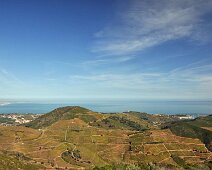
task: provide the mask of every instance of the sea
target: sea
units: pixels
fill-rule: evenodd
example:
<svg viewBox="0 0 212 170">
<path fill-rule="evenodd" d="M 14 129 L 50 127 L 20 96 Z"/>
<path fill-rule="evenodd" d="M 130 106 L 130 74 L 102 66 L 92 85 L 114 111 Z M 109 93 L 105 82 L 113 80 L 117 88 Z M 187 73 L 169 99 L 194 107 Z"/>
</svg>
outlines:
<svg viewBox="0 0 212 170">
<path fill-rule="evenodd" d="M 154 100 L 104 100 L 100 100 L 96 101 L 77 101 L 55 102 L 9 102 L 0 104 L 0 113 L 6 114 L 13 113 L 28 114 L 26 113 L 43 114 L 49 112 L 54 109 L 59 107 L 70 106 L 79 106 L 87 108 L 97 112 L 109 113 L 134 111 L 151 113 L 152 114 L 189 114 L 197 116 L 204 115 L 212 114 L 212 101 L 176 101 Z"/>
</svg>

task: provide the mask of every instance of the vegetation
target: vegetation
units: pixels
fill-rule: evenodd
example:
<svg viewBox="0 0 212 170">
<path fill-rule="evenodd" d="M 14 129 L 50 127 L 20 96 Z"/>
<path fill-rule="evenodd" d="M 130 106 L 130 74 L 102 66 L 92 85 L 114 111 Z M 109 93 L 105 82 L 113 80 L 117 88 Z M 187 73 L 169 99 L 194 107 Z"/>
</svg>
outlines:
<svg viewBox="0 0 212 170">
<path fill-rule="evenodd" d="M 41 116 L 24 126 L 0 126 L 0 149 L 2 158 L 0 164 L 4 170 L 7 165 L 11 169 L 36 169 L 40 169 L 44 168 L 49 169 L 80 169 L 84 168 L 91 169 L 115 169 L 119 170 L 142 169 L 177 169 L 181 168 L 198 169 L 202 169 L 207 170 L 211 168 L 211 152 L 206 148 L 204 143 L 198 139 L 201 134 L 202 138 L 211 142 L 210 136 L 204 136 L 205 130 L 207 134 L 211 127 L 209 118 L 207 117 L 190 121 L 185 121 L 173 122 L 176 118 L 163 115 L 151 115 L 144 113 L 135 112 L 111 114 L 100 114 L 81 107 L 75 107 L 70 107 L 58 108 L 51 112 Z M 193 135 L 194 131 L 197 136 L 185 137 L 175 135 L 173 129 L 176 130 L 181 128 L 179 126 L 183 127 L 186 133 Z M 161 125 L 165 123 L 166 126 L 171 128 L 161 129 Z M 201 126 L 207 124 L 207 128 Z M 192 131 L 186 131 L 191 127 Z M 202 122 L 207 120 L 207 123 Z"/>
<path fill-rule="evenodd" d="M 140 131 L 145 130 L 149 129 L 148 128 L 147 125 L 143 124 L 143 125 L 131 120 L 126 117 L 117 115 L 113 115 L 101 120 L 101 121 L 96 122 L 92 122 L 91 125 L 100 127 L 109 128 L 121 129 L 126 128 L 124 129 L 139 130 L 137 131 L 142 130 Z"/>
<path fill-rule="evenodd" d="M 16 121 L 13 119 L 9 118 L 5 118 L 1 117 L 0 119 L 0 123 L 3 123 L 12 124 Z"/>
<path fill-rule="evenodd" d="M 130 164 L 126 164 L 120 163 L 122 164 L 116 164 L 108 165 L 101 167 L 94 167 L 93 170 L 175 170 L 180 169 L 180 167 L 185 169 L 196 170 L 210 170 L 211 168 L 211 163 L 203 165 L 203 164 L 196 165 L 188 164 L 180 162 L 180 164 L 183 166 L 176 165 L 176 166 L 169 164 L 147 163 L 149 164 L 143 163 Z M 180 159 L 181 162 L 182 160 L 180 158 L 176 158 L 176 159 Z"/>
<path fill-rule="evenodd" d="M 0 170 L 13 170 L 17 169 L 28 170 L 39 170 L 44 169 L 46 168 L 40 165 L 36 165 L 31 163 L 26 163 L 17 159 L 18 158 L 14 158 L 6 155 L 0 154 Z"/>
<path fill-rule="evenodd" d="M 198 138 L 207 146 L 209 150 L 212 150 L 212 143 L 211 145 L 212 137 L 212 131 L 202 128 L 205 127 L 212 127 L 212 115 L 211 115 L 204 117 L 200 117 L 193 120 L 188 120 L 175 122 L 168 125 L 168 129 L 169 127 L 173 133 L 177 135 L 192 138 Z"/>
<path fill-rule="evenodd" d="M 35 128 L 40 128 L 49 126 L 56 122 L 60 120 L 66 120 L 73 119 L 79 117 L 85 121 L 86 122 L 97 119 L 92 115 L 86 114 L 91 111 L 88 111 L 90 110 L 78 106 L 74 106 L 72 107 L 65 107 L 56 109 L 49 113 L 43 115 L 38 118 L 37 119 L 26 124 L 25 125 L 25 126 Z"/>
</svg>

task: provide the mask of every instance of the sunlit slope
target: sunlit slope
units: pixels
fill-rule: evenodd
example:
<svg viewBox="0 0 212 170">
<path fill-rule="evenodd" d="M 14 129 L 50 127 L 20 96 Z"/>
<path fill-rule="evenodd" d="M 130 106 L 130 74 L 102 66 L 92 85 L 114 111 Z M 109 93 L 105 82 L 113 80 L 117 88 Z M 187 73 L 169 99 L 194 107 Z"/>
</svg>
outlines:
<svg viewBox="0 0 212 170">
<path fill-rule="evenodd" d="M 34 169 L 46 169 L 39 163 L 37 164 L 32 158 L 25 156 L 25 152 L 19 152 L 20 150 L 20 146 L 26 148 L 24 145 L 23 141 L 31 141 L 37 138 L 42 134 L 36 130 L 30 128 L 10 126 L 11 127 L 0 126 L 0 169 L 4 170 L 8 169 L 21 169 L 25 170 Z"/>
<path fill-rule="evenodd" d="M 90 125 L 101 128 L 110 129 L 121 129 L 136 130 L 140 131 L 145 130 L 152 128 L 153 128 L 152 124 L 148 122 L 145 120 L 140 119 L 132 115 L 126 114 L 122 114 L 124 113 L 118 114 L 119 113 L 115 114 L 104 114 L 104 117 L 101 119 L 96 121 L 90 122 Z"/>
<path fill-rule="evenodd" d="M 85 108 L 84 108 L 77 106 L 71 106 L 69 107 L 64 107 L 53 110 L 53 111 L 41 116 L 33 121 L 29 123 L 25 124 L 25 126 L 35 128 L 41 128 L 49 126 L 56 122 L 60 120 L 69 120 L 71 119 L 78 118 L 92 126 L 105 128 L 108 129 L 120 129 L 141 130 L 146 130 L 154 127 L 153 124 L 152 119 L 147 120 L 145 119 L 140 118 L 140 117 L 133 114 L 125 114 L 121 113 L 113 114 L 103 114 L 94 112 Z"/>
<path fill-rule="evenodd" d="M 175 117 L 169 115 L 159 114 L 150 114 L 143 112 L 136 112 L 130 111 L 132 112 L 128 112 L 128 115 L 135 117 L 140 120 L 146 121 L 147 123 L 151 124 L 155 127 L 159 126 L 159 127 L 163 124 L 169 122 L 177 121 L 178 119 Z"/>
<path fill-rule="evenodd" d="M 42 167 L 44 166 L 28 163 L 26 163 L 22 160 L 20 160 L 14 157 L 5 155 L 6 154 L 0 154 L 0 170 L 15 170 L 19 169 L 26 170 L 38 170 L 45 169 L 45 167 Z"/>
<path fill-rule="evenodd" d="M 133 132 L 124 131 L 120 130 L 110 130 L 102 129 L 90 126 L 85 122 L 78 118 L 75 118 L 70 120 L 60 120 L 56 122 L 50 126 L 39 130 L 23 127 L 1 127 L 0 146 L 0 150 L 13 151 L 20 154 L 21 153 L 26 157 L 49 168 L 51 167 L 70 168 L 77 169 L 81 167 L 93 168 L 95 166 L 101 166 L 109 164 L 112 162 L 121 162 L 122 160 L 121 154 L 123 154 L 128 144 L 128 134 Z M 115 150 L 110 153 L 113 156 L 107 157 L 110 155 L 105 155 L 106 150 L 112 148 L 120 148 L 119 150 Z M 29 133 L 30 131 L 30 136 L 26 137 Z M 17 129 L 20 128 L 21 132 Z M 5 141 L 10 141 L 9 143 Z"/>
<path fill-rule="evenodd" d="M 200 117 L 193 120 L 189 120 L 177 122 L 172 123 L 168 125 L 168 126 L 174 134 L 181 136 L 193 138 L 199 138 L 202 142 L 206 144 L 207 147 L 211 150 L 212 150 L 212 132 L 210 129 L 212 126 L 212 115 L 211 115 L 204 117 Z"/>
<path fill-rule="evenodd" d="M 92 127 L 85 122 L 78 118 L 68 120 L 60 120 L 48 127 L 39 130 L 22 127 L 1 127 L 0 146 L 0 150 L 4 151 L 8 154 L 17 155 L 22 155 L 29 161 L 49 168 L 53 167 L 78 169 L 85 168 L 91 169 L 96 166 L 103 166 L 115 163 L 126 163 L 130 164 L 142 162 L 147 163 L 153 162 L 157 163 L 161 163 L 178 167 L 178 163 L 174 159 L 174 157 L 178 157 L 188 163 L 196 164 L 207 162 L 211 160 L 211 152 L 209 152 L 205 146 L 199 139 L 195 139 L 175 136 L 170 130 L 147 130 L 142 132 L 136 131 L 117 129 L 108 129 Z"/>
<path fill-rule="evenodd" d="M 176 118 L 168 116 L 162 115 L 153 115 L 141 112 L 128 112 L 126 113 L 122 113 L 108 114 L 104 114 L 104 117 L 100 120 L 94 121 L 90 123 L 93 126 L 105 128 L 110 129 L 128 129 L 133 130 L 142 131 L 150 129 L 159 129 L 161 125 L 168 122 L 172 122 L 176 120 Z"/>
<path fill-rule="evenodd" d="M 139 113 L 113 114 L 104 114 L 96 113 L 84 108 L 78 107 L 66 107 L 60 108 L 40 117 L 27 126 L 35 127 L 33 128 L 18 126 L 10 126 L 6 127 L 0 126 L 0 150 L 5 158 L 10 157 L 18 157 L 22 163 L 43 166 L 48 169 L 54 168 L 69 169 L 92 169 L 97 166 L 99 167 L 117 164 L 157 163 L 159 165 L 171 166 L 175 169 L 186 166 L 196 164 L 205 164 L 212 160 L 210 151 L 206 148 L 204 143 L 198 139 L 177 136 L 168 129 L 161 130 L 159 125 L 163 122 L 170 121 L 168 117 L 163 119 L 158 116 L 150 116 L 145 113 L 139 115 Z M 209 124 L 206 128 L 210 128 Z"/>
<path fill-rule="evenodd" d="M 91 111 L 85 108 L 77 106 L 70 106 L 66 107 L 58 108 L 48 113 L 43 115 L 31 122 L 26 124 L 25 126 L 31 127 L 34 128 L 40 128 L 49 126 L 54 123 L 60 120 L 67 120 L 76 118 L 80 118 L 82 120 L 86 122 L 89 122 L 94 121 L 102 117 L 102 115 Z"/>
</svg>

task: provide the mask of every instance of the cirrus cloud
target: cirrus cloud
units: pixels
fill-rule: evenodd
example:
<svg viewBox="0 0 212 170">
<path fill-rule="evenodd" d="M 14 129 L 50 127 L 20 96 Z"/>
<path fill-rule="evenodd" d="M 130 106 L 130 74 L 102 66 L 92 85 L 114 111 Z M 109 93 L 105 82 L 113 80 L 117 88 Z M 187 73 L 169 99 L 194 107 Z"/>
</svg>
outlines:
<svg viewBox="0 0 212 170">
<path fill-rule="evenodd" d="M 135 0 L 130 2 L 130 4 L 128 8 L 119 13 L 118 18 L 114 23 L 101 30 L 95 34 L 96 40 L 95 44 L 92 51 L 100 54 L 106 56 L 126 55 L 141 51 L 148 48 L 158 45 L 171 40 L 175 40 L 183 38 L 190 40 L 206 41 L 206 39 L 203 35 L 203 31 L 201 25 L 208 24 L 203 20 L 203 16 L 210 12 L 212 9 L 212 1 L 208 0 L 178 0 L 180 1 L 172 0 L 163 0 L 159 1 L 155 0 L 147 0 L 141 1 Z"/>
</svg>

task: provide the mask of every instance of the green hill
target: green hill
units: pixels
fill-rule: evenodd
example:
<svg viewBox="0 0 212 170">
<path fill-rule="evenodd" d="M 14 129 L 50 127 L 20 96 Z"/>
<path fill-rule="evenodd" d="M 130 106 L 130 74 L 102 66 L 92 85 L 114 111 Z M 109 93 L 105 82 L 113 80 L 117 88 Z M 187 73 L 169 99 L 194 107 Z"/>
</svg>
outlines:
<svg viewBox="0 0 212 170">
<path fill-rule="evenodd" d="M 153 124 L 154 121 L 154 124 L 159 125 L 169 122 L 172 122 L 178 120 L 175 116 L 166 115 L 162 114 L 158 115 L 159 114 L 150 114 L 143 112 L 131 112 L 133 111 L 129 112 L 128 114 L 136 117 L 141 120 L 145 120 L 150 123 Z"/>
<path fill-rule="evenodd" d="M 168 129 L 169 127 L 173 133 L 179 136 L 181 136 L 193 138 L 198 138 L 204 143 L 205 143 L 209 150 L 212 150 L 212 131 L 204 128 L 207 127 L 212 127 L 212 115 L 211 115 L 204 117 L 200 117 L 193 120 L 188 120 L 175 122 L 168 125 Z"/>
<path fill-rule="evenodd" d="M 109 129 L 122 129 L 135 130 L 140 131 L 150 129 L 159 128 L 161 124 L 168 122 L 171 122 L 175 120 L 174 118 L 166 115 L 153 115 L 141 112 L 137 112 L 117 113 L 111 113 L 105 114 L 97 113 L 85 108 L 77 106 L 66 106 L 68 107 L 64 107 L 58 108 L 50 112 L 39 117 L 33 121 L 32 121 L 28 123 L 24 124 L 24 126 L 35 128 L 41 128 L 49 126 L 56 122 L 60 120 L 68 120 L 76 118 L 78 118 L 82 120 L 92 126 L 104 128 Z"/>
<path fill-rule="evenodd" d="M 163 123 L 173 121 L 173 118 L 163 115 L 153 115 L 145 113 L 139 112 L 134 112 L 120 113 L 110 114 L 112 113 L 105 114 L 97 113 L 85 108 L 77 106 L 66 106 L 68 107 L 64 107 L 58 108 L 50 112 L 39 117 L 33 121 L 30 122 L 25 124 L 25 126 L 35 128 L 40 128 L 47 127 L 60 120 L 68 120 L 76 118 L 78 118 L 82 120 L 92 126 L 104 128 L 109 129 L 122 129 L 135 130 L 140 131 L 155 128 L 159 128 L 159 126 Z"/>
<path fill-rule="evenodd" d="M 86 122 L 97 120 L 97 116 L 96 113 L 89 110 L 85 108 L 77 106 L 66 106 L 68 107 L 64 107 L 58 108 L 50 112 L 39 117 L 33 121 L 30 122 L 25 124 L 24 125 L 28 127 L 36 128 L 40 128 L 49 126 L 56 122 L 60 120 L 67 120 L 76 118 L 80 118 L 82 120 Z"/>
<path fill-rule="evenodd" d="M 112 129 L 126 129 L 133 130 L 142 131 L 150 129 L 159 129 L 161 125 L 168 122 L 172 122 L 177 120 L 176 117 L 165 115 L 154 115 L 142 112 L 135 112 L 131 111 L 131 112 L 118 113 L 112 114 L 104 114 L 104 118 L 100 119 L 102 120 L 95 121 L 90 123 L 90 125 L 100 127 Z"/>
</svg>

